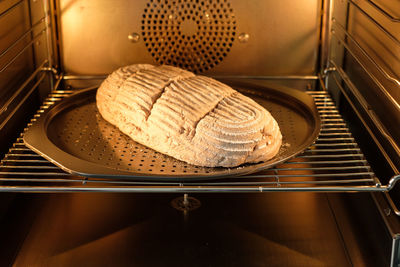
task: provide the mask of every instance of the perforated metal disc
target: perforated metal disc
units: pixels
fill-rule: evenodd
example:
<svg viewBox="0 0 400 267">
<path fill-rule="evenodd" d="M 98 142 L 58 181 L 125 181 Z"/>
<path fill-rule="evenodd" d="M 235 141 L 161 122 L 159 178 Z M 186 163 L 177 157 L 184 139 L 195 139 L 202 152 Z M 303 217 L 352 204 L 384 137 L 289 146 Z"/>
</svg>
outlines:
<svg viewBox="0 0 400 267">
<path fill-rule="evenodd" d="M 178 0 L 174 1 L 162 0 L 150 0 L 147 3 L 142 16 L 142 31 L 143 39 L 148 50 L 155 60 L 160 64 L 166 64 L 181 67 L 193 72 L 198 73 L 208 70 L 219 64 L 230 51 L 236 36 L 236 22 L 234 13 L 230 3 L 226 0 L 213 1 L 207 0 Z"/>
<path fill-rule="evenodd" d="M 277 156 L 268 161 L 255 164 L 247 164 L 234 168 L 211 168 L 194 166 L 157 152 L 134 141 L 103 119 L 96 109 L 95 98 L 96 89 L 90 89 L 84 90 L 65 99 L 60 103 L 51 108 L 25 133 L 24 140 L 27 145 L 35 151 L 70 173 L 92 177 L 165 180 L 199 180 L 251 173 L 273 166 L 290 158 L 302 151 L 315 141 L 320 129 L 320 122 L 312 98 L 306 94 L 296 90 L 285 89 L 285 91 L 269 88 L 247 87 L 240 84 L 233 84 L 234 88 L 251 97 L 257 102 L 269 110 L 278 122 L 283 136 L 283 144 Z"/>
</svg>

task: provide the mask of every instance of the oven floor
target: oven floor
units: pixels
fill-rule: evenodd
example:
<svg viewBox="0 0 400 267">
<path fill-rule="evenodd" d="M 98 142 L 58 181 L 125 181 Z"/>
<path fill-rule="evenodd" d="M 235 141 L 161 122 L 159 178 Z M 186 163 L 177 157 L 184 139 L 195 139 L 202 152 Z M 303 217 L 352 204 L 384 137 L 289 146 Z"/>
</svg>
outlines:
<svg viewBox="0 0 400 267">
<path fill-rule="evenodd" d="M 283 193 L 258 194 L 204 194 L 190 195 L 201 201 L 201 207 L 196 210 L 185 213 L 174 209 L 170 204 L 171 200 L 181 195 L 139 194 L 116 194 L 79 193 L 71 194 L 16 195 L 19 210 L 8 214 L 8 222 L 15 221 L 2 227 L 1 234 L 6 238 L 13 235 L 16 246 L 8 255 L 0 255 L 3 263 L 8 263 L 15 266 L 387 266 L 390 258 L 390 243 L 376 209 L 372 208 L 372 200 L 368 194 Z"/>
</svg>

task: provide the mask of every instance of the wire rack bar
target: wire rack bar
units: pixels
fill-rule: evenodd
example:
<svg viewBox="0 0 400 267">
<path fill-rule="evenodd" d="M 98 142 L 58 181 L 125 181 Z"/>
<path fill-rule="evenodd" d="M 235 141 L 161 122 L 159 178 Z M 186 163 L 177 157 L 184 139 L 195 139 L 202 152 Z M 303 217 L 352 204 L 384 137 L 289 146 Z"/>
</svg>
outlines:
<svg viewBox="0 0 400 267">
<path fill-rule="evenodd" d="M 270 76 L 261 76 L 237 75 L 231 76 L 233 75 L 213 75 L 215 76 L 210 76 L 216 79 L 227 79 L 231 78 L 240 79 L 248 79 L 269 80 L 318 80 L 318 76 L 314 75 L 284 75 L 276 76 L 278 75 Z M 63 79 L 66 80 L 103 80 L 108 76 L 106 75 L 64 75 Z"/>
<path fill-rule="evenodd" d="M 52 182 L 67 183 L 71 184 L 73 183 L 77 184 L 86 182 L 79 179 L 75 179 L 71 178 L 69 179 L 61 178 L 57 179 L 37 178 L 24 178 L 18 177 L 16 178 L 11 177 L 7 178 L 0 178 L 0 181 L 25 182 L 34 182 L 45 183 Z M 307 180 L 299 182 L 280 182 L 281 185 L 288 184 L 298 185 L 301 184 L 341 184 L 357 182 L 369 182 L 369 179 L 361 179 L 355 180 L 355 179 L 351 181 L 345 180 L 314 181 L 313 180 L 307 181 Z M 234 186 L 265 185 L 275 185 L 277 182 L 248 182 L 232 182 L 231 183 L 225 182 L 211 182 L 213 183 L 205 182 L 201 183 L 201 186 L 216 186 L 214 185 Z M 142 182 L 120 181 L 110 181 L 92 180 L 91 183 L 104 184 L 108 184 L 106 183 L 117 185 L 117 184 L 134 185 L 154 185 L 154 183 L 148 182 Z M 162 183 L 158 183 L 158 185 L 181 186 L 181 183 L 173 182 L 166 182 Z M 185 183 L 186 186 L 196 186 L 199 184 L 193 183 Z"/>
<path fill-rule="evenodd" d="M 265 187 L 261 186 L 237 187 L 231 187 L 201 186 L 193 187 L 187 186 L 183 187 L 169 186 L 159 187 L 161 186 L 150 186 L 142 187 L 144 186 L 105 187 L 72 186 L 64 187 L 60 186 L 46 187 L 39 186 L 35 187 L 29 186 L 0 186 L 0 192 L 10 192 L 33 193 L 60 193 L 97 192 L 120 193 L 246 193 L 279 192 L 385 192 L 391 189 L 387 187 L 355 186 L 350 186 L 346 187 L 342 186 L 333 186 L 319 187 L 315 186 L 303 187 Z"/>
<path fill-rule="evenodd" d="M 300 155 L 278 166 L 258 173 L 203 182 L 192 181 L 178 182 L 136 181 L 117 179 L 107 179 L 79 177 L 66 173 L 25 146 L 21 134 L 0 163 L 0 191 L 15 192 L 169 192 L 254 192 L 287 191 L 337 192 L 388 191 L 398 179 L 386 186 L 380 184 L 342 118 L 329 95 L 326 91 L 311 91 L 307 92 L 316 99 L 316 105 L 322 120 L 322 131 L 318 140 Z M 36 120 L 45 109 L 73 93 L 75 90 L 54 90 L 49 95 L 45 103 L 34 117 L 28 126 Z"/>
</svg>

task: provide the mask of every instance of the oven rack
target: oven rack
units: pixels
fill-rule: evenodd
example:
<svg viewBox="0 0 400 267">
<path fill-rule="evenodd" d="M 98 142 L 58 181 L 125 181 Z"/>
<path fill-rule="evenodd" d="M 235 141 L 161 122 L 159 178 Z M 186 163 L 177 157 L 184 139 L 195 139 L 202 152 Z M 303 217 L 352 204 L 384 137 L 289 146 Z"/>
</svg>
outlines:
<svg viewBox="0 0 400 267">
<path fill-rule="evenodd" d="M 400 176 L 393 177 L 387 185 L 382 185 L 372 170 L 327 91 L 308 91 L 315 101 L 322 123 L 322 129 L 317 141 L 300 155 L 271 169 L 253 174 L 236 177 L 232 177 L 202 182 L 180 182 L 132 181 L 113 179 L 99 179 L 75 176 L 65 172 L 25 146 L 23 142 L 23 132 L 0 163 L 0 191 L 7 192 L 177 192 L 183 193 L 204 192 L 258 192 L 281 191 L 346 192 L 386 192 L 393 188 Z M 32 120 L 28 127 L 48 108 L 52 105 L 73 93 L 74 89 L 69 90 L 55 90 L 49 95 Z"/>
</svg>

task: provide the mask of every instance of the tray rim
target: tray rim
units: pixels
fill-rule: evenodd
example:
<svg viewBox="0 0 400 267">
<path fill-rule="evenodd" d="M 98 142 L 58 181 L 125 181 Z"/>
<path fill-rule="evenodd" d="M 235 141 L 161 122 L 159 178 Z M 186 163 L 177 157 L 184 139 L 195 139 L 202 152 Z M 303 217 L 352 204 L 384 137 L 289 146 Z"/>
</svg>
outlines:
<svg viewBox="0 0 400 267">
<path fill-rule="evenodd" d="M 261 171 L 282 163 L 298 155 L 315 142 L 319 135 L 321 128 L 321 120 L 313 98 L 305 92 L 292 88 L 279 85 L 273 85 L 263 86 L 237 80 L 217 79 L 232 87 L 240 92 L 250 92 L 255 95 L 257 94 L 265 98 L 272 98 L 284 94 L 287 98 L 279 98 L 279 101 L 289 103 L 294 106 L 293 101 L 302 106 L 302 109 L 297 109 L 298 112 L 302 112 L 304 117 L 313 120 L 314 127 L 307 139 L 302 144 L 296 152 L 277 160 L 275 157 L 268 161 L 230 168 L 220 167 L 227 170 L 224 172 L 204 175 L 194 174 L 161 174 L 139 173 L 130 171 L 126 171 L 110 168 L 103 165 L 79 158 L 61 149 L 50 140 L 47 133 L 48 126 L 53 118 L 65 109 L 77 106 L 86 100 L 99 86 L 91 87 L 79 90 L 50 107 L 28 128 L 23 137 L 24 142 L 27 147 L 68 173 L 75 175 L 91 178 L 118 179 L 137 181 L 202 181 L 206 180 L 227 178 L 233 176 L 241 176 Z M 85 171 L 81 171 L 80 164 L 85 164 Z M 262 95 L 268 91 L 268 96 Z"/>
</svg>

